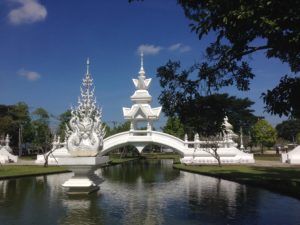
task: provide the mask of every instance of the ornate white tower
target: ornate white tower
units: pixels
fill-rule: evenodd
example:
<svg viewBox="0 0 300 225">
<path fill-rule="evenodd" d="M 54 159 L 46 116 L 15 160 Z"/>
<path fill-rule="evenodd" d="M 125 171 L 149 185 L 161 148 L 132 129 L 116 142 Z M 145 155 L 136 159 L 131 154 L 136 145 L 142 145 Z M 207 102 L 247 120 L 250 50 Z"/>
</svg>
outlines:
<svg viewBox="0 0 300 225">
<path fill-rule="evenodd" d="M 148 89 L 151 82 L 151 78 L 146 79 L 145 72 L 143 66 L 143 53 L 141 53 L 141 67 L 139 72 L 138 79 L 132 79 L 136 89 L 133 95 L 130 97 L 133 103 L 132 108 L 127 108 L 123 107 L 123 111 L 124 119 L 131 121 L 131 130 L 137 130 L 137 122 L 147 122 L 147 130 L 152 130 L 153 125 L 153 121 L 158 120 L 161 112 L 162 107 L 152 108 L 150 104 L 152 100 L 152 96 L 149 94 Z"/>
<path fill-rule="evenodd" d="M 105 128 L 102 123 L 102 110 L 96 106 L 96 101 L 94 93 L 94 89 L 93 80 L 90 73 L 89 68 L 90 63 L 88 58 L 87 63 L 87 70 L 82 82 L 81 91 L 81 95 L 78 100 L 78 106 L 71 111 L 72 117 L 67 127 L 66 136 L 67 149 L 72 156 L 96 156 L 101 150 L 103 143 L 103 139 L 105 135 Z"/>
</svg>

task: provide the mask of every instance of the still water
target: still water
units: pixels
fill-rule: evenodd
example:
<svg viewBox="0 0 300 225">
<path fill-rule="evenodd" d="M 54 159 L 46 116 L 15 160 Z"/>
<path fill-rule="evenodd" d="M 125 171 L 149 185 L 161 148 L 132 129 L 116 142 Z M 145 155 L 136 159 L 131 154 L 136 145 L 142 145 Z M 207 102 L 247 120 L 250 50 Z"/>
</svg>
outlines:
<svg viewBox="0 0 300 225">
<path fill-rule="evenodd" d="M 93 225 L 112 224 L 144 225 L 167 224 L 175 225 L 182 224 L 209 225 L 216 224 L 225 225 L 229 224 L 246 225 L 300 225 L 300 200 L 272 193 L 268 191 L 219 179 L 193 174 L 172 169 L 172 160 L 154 160 L 152 161 L 138 161 L 112 167 L 108 167 L 98 171 L 105 180 L 100 186 L 100 191 L 87 196 L 68 196 L 60 185 L 71 176 L 71 173 L 0 181 L 0 225 Z"/>
</svg>

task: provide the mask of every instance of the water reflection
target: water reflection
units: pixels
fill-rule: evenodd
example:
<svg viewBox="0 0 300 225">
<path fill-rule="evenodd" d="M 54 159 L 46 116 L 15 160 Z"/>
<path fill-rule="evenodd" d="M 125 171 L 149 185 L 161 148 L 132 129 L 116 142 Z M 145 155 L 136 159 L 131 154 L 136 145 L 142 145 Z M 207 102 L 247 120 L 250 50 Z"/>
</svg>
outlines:
<svg viewBox="0 0 300 225">
<path fill-rule="evenodd" d="M 98 202 L 97 195 L 90 195 L 88 196 L 69 196 L 63 199 L 62 203 L 66 210 L 65 216 L 59 221 L 59 224 L 64 225 L 70 225 L 95 224 L 100 225 L 105 224 L 103 212 L 102 208 L 97 206 Z"/>
<path fill-rule="evenodd" d="M 298 200 L 282 196 L 258 189 L 219 179 L 173 170 L 171 161 L 147 161 L 143 162 L 135 162 L 106 168 L 99 171 L 105 180 L 102 184 L 99 192 L 88 196 L 68 196 L 60 184 L 71 177 L 72 173 L 20 179 L 0 181 L 0 225 L 20 224 L 24 225 L 35 224 L 59 224 L 63 225 L 76 224 L 85 224 L 89 225 L 100 224 L 144 224 L 148 225 L 161 224 L 242 224 L 247 225 L 264 224 L 300 224 L 300 204 Z"/>
</svg>

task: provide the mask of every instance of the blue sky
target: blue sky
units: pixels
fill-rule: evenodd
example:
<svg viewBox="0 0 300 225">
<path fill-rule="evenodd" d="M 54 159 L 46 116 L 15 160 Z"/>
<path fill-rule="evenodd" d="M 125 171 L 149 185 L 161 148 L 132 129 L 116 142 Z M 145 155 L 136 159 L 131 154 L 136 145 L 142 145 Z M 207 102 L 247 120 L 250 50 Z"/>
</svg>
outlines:
<svg viewBox="0 0 300 225">
<path fill-rule="evenodd" d="M 170 60 L 181 60 L 183 67 L 202 60 L 205 46 L 213 40 L 212 34 L 200 41 L 196 35 L 190 31 L 188 26 L 189 22 L 184 16 L 182 9 L 177 5 L 175 0 L 147 0 L 142 3 L 138 2 L 129 4 L 126 0 L 112 0 L 106 1 L 92 0 L 0 0 L 0 104 L 14 104 L 20 101 L 26 102 L 31 108 L 42 107 L 54 115 L 58 115 L 76 104 L 80 84 L 86 69 L 85 63 L 88 56 L 91 62 L 91 71 L 96 87 L 96 94 L 98 103 L 103 109 L 103 120 L 123 122 L 122 112 L 121 108 L 132 106 L 129 97 L 135 92 L 131 79 L 136 77 L 139 70 L 140 60 L 138 52 L 139 47 L 144 49 L 144 65 L 147 76 L 153 78 L 150 90 L 154 100 L 153 107 L 158 106 L 157 98 L 161 90 L 156 75 L 156 69 Z M 289 68 L 277 60 L 266 60 L 263 54 L 256 54 L 250 62 L 257 77 L 251 82 L 251 90 L 247 92 L 239 92 L 234 87 L 225 89 L 231 94 L 241 97 L 247 97 L 256 102 L 253 108 L 258 116 L 265 116 L 274 126 L 283 119 L 263 112 L 263 103 L 260 97 L 262 92 L 275 86 L 283 74 L 289 73 Z M 163 117 L 157 126 L 162 126 L 165 121 Z"/>
</svg>

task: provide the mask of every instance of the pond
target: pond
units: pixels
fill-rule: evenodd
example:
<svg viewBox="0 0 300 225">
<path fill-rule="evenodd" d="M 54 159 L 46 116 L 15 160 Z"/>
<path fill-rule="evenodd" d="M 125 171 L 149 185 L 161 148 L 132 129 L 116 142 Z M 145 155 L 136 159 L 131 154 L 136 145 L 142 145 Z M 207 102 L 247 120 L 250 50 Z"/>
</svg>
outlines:
<svg viewBox="0 0 300 225">
<path fill-rule="evenodd" d="M 53 225 L 57 224 L 66 225 L 95 225 L 108 224 L 115 225 L 120 224 L 141 225 L 170 224 L 175 225 L 179 224 L 220 225 L 232 224 L 245 225 L 300 225 L 300 201 L 296 199 L 277 194 L 261 189 L 251 187 L 233 182 L 185 172 L 173 169 L 171 160 L 147 160 L 131 162 L 111 167 L 104 168 L 99 171 L 104 179 L 98 192 L 85 196 L 68 196 L 61 185 L 64 181 L 71 177 L 72 173 L 0 181 L 0 225 Z"/>
</svg>

